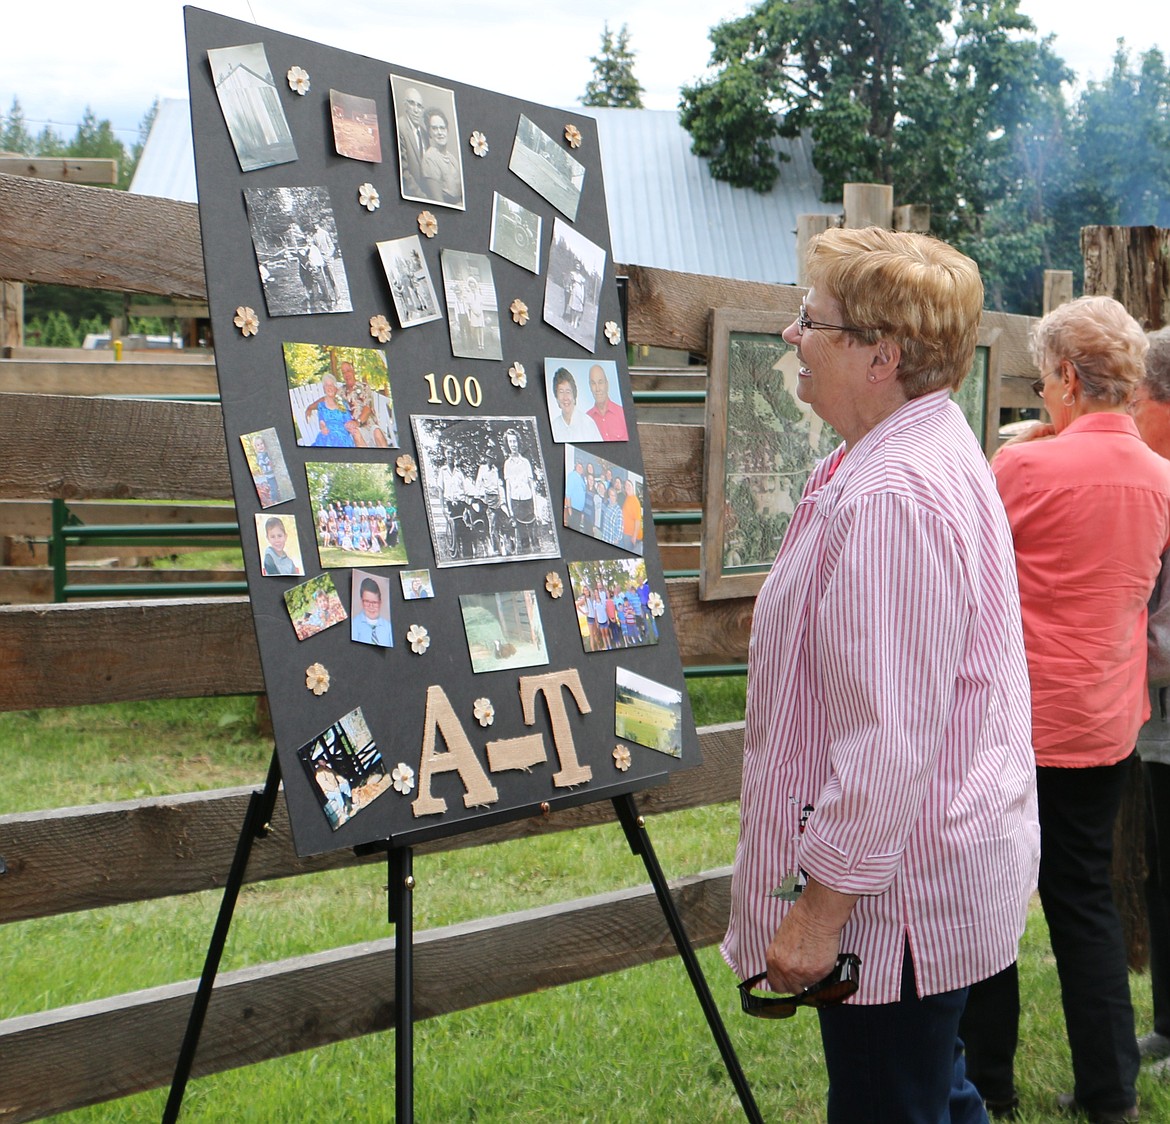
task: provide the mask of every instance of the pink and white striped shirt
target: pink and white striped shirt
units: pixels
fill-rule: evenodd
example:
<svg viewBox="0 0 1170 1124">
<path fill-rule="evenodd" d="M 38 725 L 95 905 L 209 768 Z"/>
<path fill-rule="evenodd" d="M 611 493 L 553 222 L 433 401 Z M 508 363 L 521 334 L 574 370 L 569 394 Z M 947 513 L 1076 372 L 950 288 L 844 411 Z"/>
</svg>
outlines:
<svg viewBox="0 0 1170 1124">
<path fill-rule="evenodd" d="M 1013 962 L 1035 880 L 1039 849 L 1028 683 L 1011 535 L 990 469 L 961 412 L 942 390 L 908 402 L 847 450 L 840 448 L 814 469 L 755 607 L 750 652 L 740 830 L 723 955 L 742 979 L 764 970 L 766 949 L 790 904 L 779 893 L 810 876 L 838 892 L 861 895 L 842 933 L 842 949 L 861 956 L 859 1003 L 884 1003 L 898 1000 L 904 940 L 910 941 L 920 996 L 952 990 L 987 977 Z"/>
</svg>

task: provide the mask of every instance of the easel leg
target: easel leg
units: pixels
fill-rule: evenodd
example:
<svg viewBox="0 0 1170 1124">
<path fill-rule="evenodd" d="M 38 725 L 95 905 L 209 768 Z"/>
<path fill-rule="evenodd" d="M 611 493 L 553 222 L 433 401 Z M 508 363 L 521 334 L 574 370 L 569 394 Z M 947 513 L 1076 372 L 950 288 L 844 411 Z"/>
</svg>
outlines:
<svg viewBox="0 0 1170 1124">
<path fill-rule="evenodd" d="M 415 882 L 412 871 L 412 851 L 408 846 L 388 849 L 389 920 L 395 925 L 395 1004 L 396 1124 L 413 1124 L 413 964 L 412 957 L 413 935 L 412 894 Z"/>
<path fill-rule="evenodd" d="M 684 965 L 739 1098 L 746 1118 L 754 1124 L 763 1124 L 763 1120 L 693 949 L 682 925 L 682 921 L 646 831 L 644 821 L 638 813 L 632 794 L 626 794 L 611 800 L 632 851 L 642 858 Z"/>
<path fill-rule="evenodd" d="M 279 761 L 274 748 L 264 789 L 251 794 L 232 863 L 224 888 L 224 893 L 173 1076 L 170 1092 L 162 1119 L 164 1124 L 173 1124 L 178 1118 L 228 933 L 254 841 L 267 835 L 280 783 Z"/>
</svg>

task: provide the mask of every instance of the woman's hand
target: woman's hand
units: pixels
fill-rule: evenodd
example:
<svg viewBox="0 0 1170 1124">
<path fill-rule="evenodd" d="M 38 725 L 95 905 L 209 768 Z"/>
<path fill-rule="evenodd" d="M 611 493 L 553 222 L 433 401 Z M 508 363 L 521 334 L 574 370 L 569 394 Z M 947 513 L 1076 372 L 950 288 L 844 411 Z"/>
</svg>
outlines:
<svg viewBox="0 0 1170 1124">
<path fill-rule="evenodd" d="M 858 896 L 842 894 L 810 878 L 801 896 L 787 914 L 768 947 L 766 958 L 769 986 L 780 994 L 796 994 L 818 982 L 832 971 L 840 951 L 840 933 L 856 902 Z"/>
</svg>

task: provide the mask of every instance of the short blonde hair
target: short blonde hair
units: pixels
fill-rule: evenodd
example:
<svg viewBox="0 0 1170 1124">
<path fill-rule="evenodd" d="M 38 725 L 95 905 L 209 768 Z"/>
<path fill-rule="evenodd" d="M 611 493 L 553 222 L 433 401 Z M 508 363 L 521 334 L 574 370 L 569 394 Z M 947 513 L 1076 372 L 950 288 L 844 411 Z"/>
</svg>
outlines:
<svg viewBox="0 0 1170 1124">
<path fill-rule="evenodd" d="M 897 376 L 910 399 L 944 388 L 957 389 L 971 369 L 978 334 L 984 290 L 976 263 L 945 243 L 924 235 L 870 227 L 861 229 L 829 229 L 811 240 L 807 256 L 807 274 L 811 286 L 824 291 L 840 305 L 844 322 L 864 329 L 854 334 L 870 345 L 885 337 L 900 345 L 902 356 Z"/>
<path fill-rule="evenodd" d="M 1144 375 L 1144 362 L 1149 345 L 1146 335 L 1139 324 L 1118 301 L 1106 296 L 1084 296 L 1055 308 L 1034 326 L 1030 344 L 1031 358 L 1042 372 L 1051 361 L 1070 361 L 1076 369 L 1086 398 L 1114 405 L 1125 404 Z"/>
</svg>

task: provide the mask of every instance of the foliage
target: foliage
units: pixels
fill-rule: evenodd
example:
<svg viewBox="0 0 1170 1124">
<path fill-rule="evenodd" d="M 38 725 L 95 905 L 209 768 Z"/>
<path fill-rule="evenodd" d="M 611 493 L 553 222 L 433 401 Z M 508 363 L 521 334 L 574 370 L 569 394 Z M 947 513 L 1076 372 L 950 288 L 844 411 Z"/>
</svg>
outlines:
<svg viewBox="0 0 1170 1124">
<path fill-rule="evenodd" d="M 604 106 L 628 108 L 641 108 L 643 88 L 633 74 L 634 53 L 629 46 L 628 26 L 623 24 L 616 37 L 605 22 L 599 55 L 589 58 L 594 67 L 593 76 L 587 84 L 582 104 L 586 106 Z"/>
</svg>

